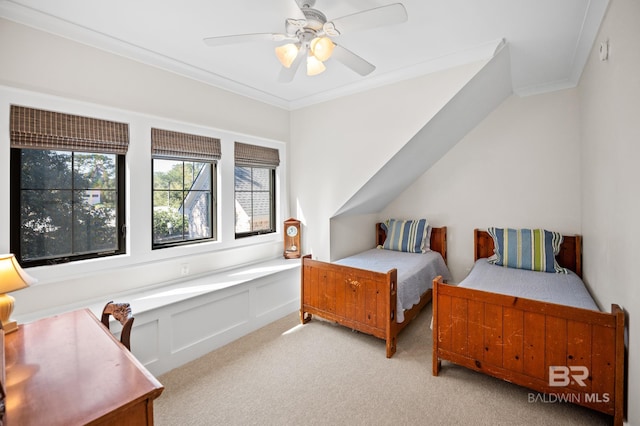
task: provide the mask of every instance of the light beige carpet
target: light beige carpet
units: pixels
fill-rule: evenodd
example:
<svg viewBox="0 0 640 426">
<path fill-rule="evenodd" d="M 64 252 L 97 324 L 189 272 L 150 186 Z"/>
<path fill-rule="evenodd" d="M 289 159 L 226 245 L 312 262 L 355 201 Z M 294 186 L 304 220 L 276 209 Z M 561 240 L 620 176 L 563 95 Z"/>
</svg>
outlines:
<svg viewBox="0 0 640 426">
<path fill-rule="evenodd" d="M 390 359 L 386 359 L 384 341 L 315 318 L 306 325 L 299 325 L 298 314 L 292 314 L 205 356 L 159 377 L 166 390 L 154 404 L 156 425 L 477 425 L 604 425 L 612 423 L 611 418 L 588 409 L 565 403 L 532 402 L 530 390 L 444 362 L 439 377 L 432 377 L 431 310 L 429 305 L 399 336 L 397 353 Z"/>
</svg>

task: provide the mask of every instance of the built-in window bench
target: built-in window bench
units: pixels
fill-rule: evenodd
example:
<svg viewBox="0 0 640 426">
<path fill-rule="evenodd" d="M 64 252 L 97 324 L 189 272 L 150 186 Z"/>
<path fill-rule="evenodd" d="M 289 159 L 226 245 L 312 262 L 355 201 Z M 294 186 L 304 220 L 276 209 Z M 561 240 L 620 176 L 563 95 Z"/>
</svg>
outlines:
<svg viewBox="0 0 640 426">
<path fill-rule="evenodd" d="M 156 376 L 184 364 L 295 311 L 300 308 L 300 259 L 275 259 L 156 287 L 110 296 L 116 302 L 130 302 L 135 319 L 131 337 L 131 352 Z M 99 318 L 105 303 L 110 300 L 106 300 L 86 306 Z M 119 323 L 111 319 L 111 330 L 119 335 Z"/>
</svg>

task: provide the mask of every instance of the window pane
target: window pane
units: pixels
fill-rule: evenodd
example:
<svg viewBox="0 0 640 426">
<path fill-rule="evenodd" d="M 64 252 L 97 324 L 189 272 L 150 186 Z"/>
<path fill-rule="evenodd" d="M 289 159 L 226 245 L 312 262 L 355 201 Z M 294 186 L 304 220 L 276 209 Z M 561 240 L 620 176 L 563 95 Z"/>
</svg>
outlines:
<svg viewBox="0 0 640 426">
<path fill-rule="evenodd" d="M 154 189 L 163 190 L 184 190 L 183 177 L 183 161 L 170 160 L 154 159 L 153 164 L 154 173 L 153 176 L 153 185 Z"/>
<path fill-rule="evenodd" d="M 21 259 L 28 261 L 33 259 L 61 257 L 72 255 L 72 242 L 70 237 L 72 233 L 72 191 L 45 190 L 41 191 L 21 191 L 21 227 L 20 231 L 21 249 Z"/>
<path fill-rule="evenodd" d="M 153 179 L 153 232 L 154 244 L 161 244 L 182 241 L 184 230 L 182 210 L 183 196 L 183 161 L 153 159 L 153 166 L 154 170 Z"/>
<path fill-rule="evenodd" d="M 117 201 L 115 191 L 108 191 L 90 190 L 92 191 L 76 191 L 76 200 L 74 212 L 74 219 L 73 237 L 74 251 L 78 254 L 83 254 L 93 252 L 111 251 L 117 249 Z M 89 192 L 90 197 L 86 198 L 87 192 Z"/>
<path fill-rule="evenodd" d="M 253 215 L 252 219 L 253 223 L 253 231 L 261 231 L 270 230 L 271 226 L 271 209 L 270 202 L 271 200 L 269 192 L 262 192 L 258 193 L 254 193 L 253 200 Z"/>
<path fill-rule="evenodd" d="M 270 182 L 271 170 L 262 168 L 254 168 L 253 170 L 252 183 L 254 191 L 269 191 L 270 187 Z"/>
<path fill-rule="evenodd" d="M 72 175 L 72 152 L 37 150 L 26 149 L 21 151 L 21 161 L 22 165 L 20 173 L 21 177 L 21 189 L 71 189 Z"/>
<path fill-rule="evenodd" d="M 211 217 L 210 213 L 211 200 L 210 193 L 200 191 L 196 192 L 190 193 L 188 197 L 188 202 L 185 202 L 185 214 L 186 224 L 188 227 L 188 239 L 212 238 L 212 234 Z"/>
<path fill-rule="evenodd" d="M 183 199 L 183 190 L 154 190 L 154 207 L 176 208 L 175 209 L 181 208 Z"/>
<path fill-rule="evenodd" d="M 182 241 L 183 237 L 184 222 L 181 210 L 177 208 L 171 208 L 164 206 L 158 208 L 154 205 L 153 222 L 153 228 L 154 244 L 161 244 Z"/>
<path fill-rule="evenodd" d="M 236 197 L 235 208 L 236 212 L 235 217 L 235 233 L 242 233 L 251 232 L 251 218 L 252 214 L 251 199 L 251 192 L 236 192 Z"/>
<path fill-rule="evenodd" d="M 74 156 L 74 185 L 75 189 L 115 189 L 117 180 L 116 177 L 116 155 L 112 154 L 98 154 L 76 153 Z"/>
<path fill-rule="evenodd" d="M 202 171 L 206 169 L 210 171 L 210 164 L 201 163 L 195 162 L 185 162 L 184 169 L 185 176 L 184 181 L 184 185 L 185 189 L 189 189 L 196 183 L 199 176 Z"/>
<path fill-rule="evenodd" d="M 235 187 L 236 191 L 250 191 L 252 188 L 252 169 L 249 167 L 235 167 Z"/>
</svg>

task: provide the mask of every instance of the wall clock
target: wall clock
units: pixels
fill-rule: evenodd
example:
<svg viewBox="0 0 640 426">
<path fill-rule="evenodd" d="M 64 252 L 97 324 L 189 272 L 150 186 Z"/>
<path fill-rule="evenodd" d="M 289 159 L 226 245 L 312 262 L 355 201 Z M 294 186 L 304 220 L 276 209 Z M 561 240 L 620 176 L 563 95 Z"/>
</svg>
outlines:
<svg viewBox="0 0 640 426">
<path fill-rule="evenodd" d="M 286 259 L 299 258 L 301 257 L 301 253 L 300 240 L 301 236 L 300 227 L 300 221 L 293 218 L 289 218 L 284 223 L 284 256 Z"/>
</svg>

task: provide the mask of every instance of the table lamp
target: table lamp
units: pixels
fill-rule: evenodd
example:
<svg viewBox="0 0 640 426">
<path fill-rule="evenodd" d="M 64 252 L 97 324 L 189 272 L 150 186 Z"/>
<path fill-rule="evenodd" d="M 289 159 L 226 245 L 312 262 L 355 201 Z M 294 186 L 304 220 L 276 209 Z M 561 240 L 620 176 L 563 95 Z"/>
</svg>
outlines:
<svg viewBox="0 0 640 426">
<path fill-rule="evenodd" d="M 0 318 L 5 334 L 17 330 L 17 325 L 16 321 L 11 321 L 10 318 L 14 308 L 14 298 L 6 293 L 22 289 L 27 287 L 31 284 L 35 283 L 37 280 L 27 274 L 19 265 L 13 254 L 0 255 Z"/>
</svg>

